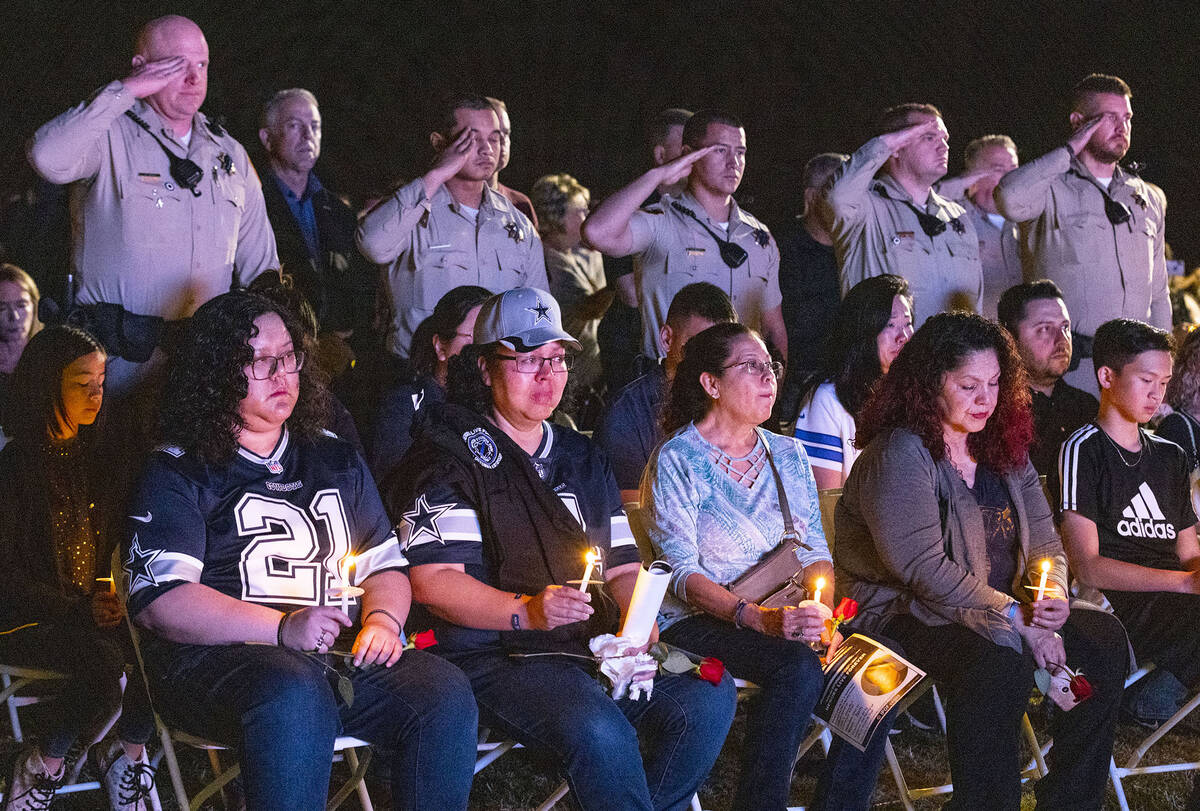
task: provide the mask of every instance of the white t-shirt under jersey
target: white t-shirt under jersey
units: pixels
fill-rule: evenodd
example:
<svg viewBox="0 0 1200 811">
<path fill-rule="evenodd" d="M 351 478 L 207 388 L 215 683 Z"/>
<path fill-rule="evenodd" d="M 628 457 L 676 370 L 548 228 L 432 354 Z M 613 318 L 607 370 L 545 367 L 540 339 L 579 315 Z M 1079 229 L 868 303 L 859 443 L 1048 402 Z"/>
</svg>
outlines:
<svg viewBox="0 0 1200 811">
<path fill-rule="evenodd" d="M 843 477 L 847 477 L 859 452 L 853 445 L 855 433 L 855 421 L 838 399 L 832 381 L 818 385 L 809 403 L 801 411 L 796 421 L 794 436 L 801 441 L 813 467 L 842 472 Z"/>
</svg>

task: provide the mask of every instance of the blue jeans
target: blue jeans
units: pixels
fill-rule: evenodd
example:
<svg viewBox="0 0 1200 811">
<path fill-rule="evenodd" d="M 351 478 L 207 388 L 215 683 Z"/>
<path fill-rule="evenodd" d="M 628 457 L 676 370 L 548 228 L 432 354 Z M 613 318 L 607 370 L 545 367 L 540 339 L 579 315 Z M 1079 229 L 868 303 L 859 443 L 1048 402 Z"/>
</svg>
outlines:
<svg viewBox="0 0 1200 811">
<path fill-rule="evenodd" d="M 353 671 L 354 702 L 348 707 L 335 690 L 336 677 L 312 657 L 289 649 L 255 645 L 204 646 L 163 644 L 147 650 L 154 695 L 169 723 L 194 734 L 238 747 L 248 808 L 300 811 L 325 809 L 335 737 L 351 735 L 388 750 L 393 809 L 466 809 L 473 774 L 477 711 L 468 681 L 454 665 L 423 651 L 408 651 L 393 668 L 375 667 Z"/>
<path fill-rule="evenodd" d="M 749 629 L 738 629 L 728 622 L 705 615 L 686 617 L 667 628 L 662 635 L 664 642 L 697 654 L 721 659 L 731 675 L 750 681 L 760 688 L 747 703 L 747 726 L 741 756 L 741 774 L 732 807 L 736 809 L 783 809 L 787 807 L 795 754 L 810 724 L 810 718 L 823 686 L 823 675 L 818 656 L 804 643 L 767 636 Z"/>
<path fill-rule="evenodd" d="M 560 756 L 575 800 L 582 809 L 621 809 L 625 811 L 650 811 L 654 809 L 685 809 L 719 755 L 734 714 L 737 693 L 728 674 L 715 686 L 691 674 L 658 676 L 650 701 L 613 700 L 590 670 L 564 658 L 509 659 L 503 652 L 491 649 L 452 656 L 471 681 L 484 723 L 529 748 L 538 748 Z"/>
</svg>

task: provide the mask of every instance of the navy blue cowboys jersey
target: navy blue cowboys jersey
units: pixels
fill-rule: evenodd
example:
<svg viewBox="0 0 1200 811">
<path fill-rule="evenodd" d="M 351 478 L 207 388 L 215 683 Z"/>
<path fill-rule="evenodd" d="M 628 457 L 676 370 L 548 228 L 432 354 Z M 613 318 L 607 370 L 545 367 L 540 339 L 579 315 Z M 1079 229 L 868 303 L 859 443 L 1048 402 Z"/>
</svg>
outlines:
<svg viewBox="0 0 1200 811">
<path fill-rule="evenodd" d="M 130 611 L 134 615 L 164 592 L 185 582 L 199 582 L 233 598 L 286 610 L 325 604 L 340 605 L 340 601 L 326 598 L 326 592 L 351 574 L 355 586 L 375 572 L 407 566 L 372 477 L 351 444 L 328 435 L 312 443 L 292 443 L 285 427 L 276 449 L 265 459 L 241 447 L 231 464 L 207 466 L 192 455 L 171 447 L 155 450 L 130 505 L 126 522 L 125 568 L 130 585 Z M 350 551 L 355 555 L 353 573 L 345 572 L 345 560 Z"/>
<path fill-rule="evenodd" d="M 600 546 L 607 569 L 641 560 L 607 457 L 587 439 L 565 427 L 545 422 L 542 443 L 530 459 L 539 475 L 556 493 L 583 528 L 592 545 Z M 474 506 L 456 484 L 434 481 L 418 492 L 414 502 L 401 515 L 397 527 L 403 552 L 412 566 L 440 563 L 462 564 L 466 573 L 490 586 L 491 580 L 484 564 L 482 529 Z M 472 648 L 498 641 L 498 632 L 437 623 L 439 644 L 444 648 Z M 488 448 L 476 452 L 483 455 L 477 461 L 486 467 Z M 583 576 L 584 561 L 580 560 L 578 578 Z"/>
</svg>

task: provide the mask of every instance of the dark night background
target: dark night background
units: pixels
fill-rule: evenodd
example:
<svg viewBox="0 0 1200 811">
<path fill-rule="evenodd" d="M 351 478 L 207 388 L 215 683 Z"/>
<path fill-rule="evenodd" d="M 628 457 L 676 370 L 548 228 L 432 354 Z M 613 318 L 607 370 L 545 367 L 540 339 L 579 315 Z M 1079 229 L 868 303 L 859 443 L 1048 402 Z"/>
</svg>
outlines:
<svg viewBox="0 0 1200 811">
<path fill-rule="evenodd" d="M 1164 187 L 1170 201 L 1167 235 L 1179 258 L 1200 262 L 1200 173 L 1188 147 L 1196 112 L 1196 6 L 1128 3 L 988 3 L 935 1 L 916 4 L 777 2 L 667 4 L 642 2 L 556 3 L 49 3 L 0 3 L 0 189 L 8 195 L 30 182 L 22 144 L 38 125 L 127 71 L 133 33 L 144 20 L 171 11 L 191 16 L 205 30 L 212 56 L 206 112 L 225 114 L 230 130 L 257 156 L 257 117 L 261 102 L 279 87 L 304 86 L 317 94 L 326 126 L 319 172 L 330 186 L 358 201 L 398 178 L 413 178 L 426 167 L 432 103 L 444 88 L 461 86 L 506 99 L 514 121 L 513 160 L 502 179 L 523 191 L 542 173 L 568 170 L 600 197 L 628 181 L 648 164 L 642 124 L 651 113 L 668 106 L 727 108 L 744 119 L 750 149 L 748 170 L 738 198 L 775 228 L 797 212 L 797 181 L 804 161 L 819 150 L 853 151 L 868 135 L 881 108 L 907 99 L 931 102 L 941 107 L 952 136 L 952 172 L 961 167 L 961 149 L 970 138 L 992 131 L 1013 135 L 1026 161 L 1063 142 L 1066 134 L 1066 98 L 1073 83 L 1092 70 L 1119 74 L 1133 86 L 1135 119 L 1130 159 L 1145 163 L 1144 177 Z"/>
</svg>

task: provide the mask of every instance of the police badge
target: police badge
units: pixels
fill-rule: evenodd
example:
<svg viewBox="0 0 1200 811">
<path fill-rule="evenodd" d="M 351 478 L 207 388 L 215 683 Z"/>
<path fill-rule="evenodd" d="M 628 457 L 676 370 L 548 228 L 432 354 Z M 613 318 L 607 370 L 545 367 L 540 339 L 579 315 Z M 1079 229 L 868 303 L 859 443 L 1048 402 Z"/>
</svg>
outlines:
<svg viewBox="0 0 1200 811">
<path fill-rule="evenodd" d="M 486 469 L 495 469 L 502 460 L 502 456 L 495 441 L 483 427 L 477 427 L 466 432 L 461 436 L 471 452 L 475 461 Z"/>
<path fill-rule="evenodd" d="M 505 224 L 505 228 L 509 237 L 515 242 L 519 244 L 525 240 L 525 235 L 523 230 L 519 224 L 510 220 Z"/>
<path fill-rule="evenodd" d="M 770 242 L 770 235 L 764 228 L 755 228 L 752 235 L 756 243 L 761 247 L 766 248 Z"/>
</svg>

